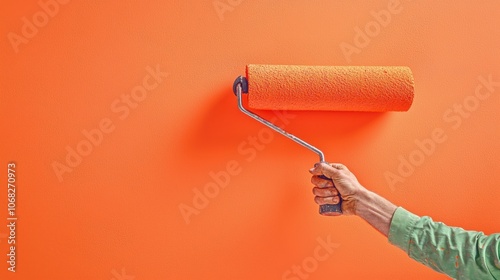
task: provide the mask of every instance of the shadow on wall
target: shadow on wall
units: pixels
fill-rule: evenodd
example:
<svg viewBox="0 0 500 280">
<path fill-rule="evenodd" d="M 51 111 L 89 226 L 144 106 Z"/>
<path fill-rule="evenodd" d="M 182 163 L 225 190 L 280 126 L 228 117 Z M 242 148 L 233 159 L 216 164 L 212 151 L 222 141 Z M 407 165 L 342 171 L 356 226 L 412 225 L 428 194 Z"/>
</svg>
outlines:
<svg viewBox="0 0 500 280">
<path fill-rule="evenodd" d="M 188 129 L 182 142 L 179 152 L 198 155 L 223 154 L 227 152 L 234 154 L 243 142 L 253 140 L 268 143 L 279 139 L 286 140 L 280 148 L 272 150 L 278 153 L 286 153 L 286 148 L 297 144 L 287 139 L 239 111 L 236 98 L 229 86 L 215 92 L 206 94 L 213 97 L 204 109 L 194 113 L 192 125 Z M 299 111 L 282 111 L 254 110 L 250 110 L 304 140 L 320 147 L 330 146 L 334 143 L 349 148 L 356 137 L 372 124 L 383 120 L 388 114 L 382 113 L 360 112 Z M 245 97 L 243 105 L 247 108 L 247 103 Z"/>
<path fill-rule="evenodd" d="M 295 227 L 288 219 L 281 219 L 286 215 L 301 215 L 306 206 L 307 210 L 317 212 L 317 205 L 302 196 L 306 193 L 310 196 L 310 190 L 305 190 L 307 186 L 297 185 L 304 182 L 303 178 L 309 178 L 307 170 L 318 158 L 311 152 L 268 128 L 239 111 L 235 95 L 229 87 L 202 95 L 208 97 L 200 104 L 201 109 L 194 112 L 177 146 L 174 157 L 178 171 L 175 176 L 189 176 L 185 181 L 184 186 L 188 192 L 194 187 L 192 197 L 185 200 L 195 207 L 191 212 L 184 212 L 183 217 L 186 223 L 197 217 L 208 204 L 216 200 L 216 196 L 229 185 L 235 186 L 229 194 L 233 199 L 218 199 L 220 209 L 248 209 L 253 208 L 252 215 L 248 215 L 247 219 L 256 219 L 254 224 L 249 220 L 245 223 L 257 226 L 266 223 L 280 225 L 276 231 Z M 264 118 L 320 148 L 329 147 L 342 147 L 342 153 L 350 155 L 351 151 L 372 140 L 372 135 L 377 132 L 375 123 L 381 123 L 387 114 L 379 113 L 294 111 L 288 112 L 254 111 Z M 201 205 L 195 201 L 201 192 L 206 196 L 205 204 Z M 299 162 L 291 159 L 305 157 L 310 156 L 310 161 Z M 241 218 L 235 214 L 232 218 L 224 218 L 234 222 Z M 234 199 L 236 197 L 246 197 L 244 201 Z M 289 205 L 298 206 L 291 211 Z M 242 180 L 240 174 L 246 174 Z M 294 188 L 297 191 L 286 191 Z"/>
</svg>

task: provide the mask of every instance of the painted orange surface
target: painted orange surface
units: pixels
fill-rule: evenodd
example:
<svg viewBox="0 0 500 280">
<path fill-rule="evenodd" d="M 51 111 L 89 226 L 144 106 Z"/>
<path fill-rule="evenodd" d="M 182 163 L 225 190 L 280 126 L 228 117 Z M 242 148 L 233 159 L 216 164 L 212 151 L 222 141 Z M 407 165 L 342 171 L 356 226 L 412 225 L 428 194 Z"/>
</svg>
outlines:
<svg viewBox="0 0 500 280">
<path fill-rule="evenodd" d="M 1 173 L 0 212 L 0 279 L 320 279 L 448 279 L 415 262 L 358 217 L 324 217 L 317 214 L 307 170 L 318 160 L 313 153 L 268 130 L 238 111 L 231 88 L 234 77 L 244 73 L 246 63 L 262 64 L 410 66 L 415 77 L 415 101 L 407 113 L 258 112 L 325 151 L 327 160 L 347 164 L 365 186 L 418 215 L 428 215 L 447 224 L 491 233 L 500 232 L 498 203 L 500 174 L 499 114 L 500 108 L 500 5 L 498 1 L 245 1 L 241 0 L 167 1 L 39 1 L 7 1 L 0 10 L 0 66 Z M 15 162 L 16 273 L 8 271 L 10 254 L 7 201 L 8 165 Z"/>
</svg>

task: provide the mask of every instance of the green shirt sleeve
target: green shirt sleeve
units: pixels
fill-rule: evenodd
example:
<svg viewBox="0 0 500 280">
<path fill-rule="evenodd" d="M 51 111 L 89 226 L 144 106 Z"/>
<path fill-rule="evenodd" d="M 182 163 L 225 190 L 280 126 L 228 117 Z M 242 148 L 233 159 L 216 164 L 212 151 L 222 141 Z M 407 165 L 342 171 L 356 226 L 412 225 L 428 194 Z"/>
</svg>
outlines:
<svg viewBox="0 0 500 280">
<path fill-rule="evenodd" d="M 494 234 L 487 236 L 481 232 L 471 231 L 466 231 L 461 228 L 447 226 L 439 222 L 435 222 L 429 217 L 419 217 L 400 207 L 395 212 L 391 222 L 389 234 L 389 242 L 405 251 L 410 257 L 423 264 L 439 272 L 444 273 L 453 278 L 458 279 L 500 279 L 500 234 Z"/>
</svg>

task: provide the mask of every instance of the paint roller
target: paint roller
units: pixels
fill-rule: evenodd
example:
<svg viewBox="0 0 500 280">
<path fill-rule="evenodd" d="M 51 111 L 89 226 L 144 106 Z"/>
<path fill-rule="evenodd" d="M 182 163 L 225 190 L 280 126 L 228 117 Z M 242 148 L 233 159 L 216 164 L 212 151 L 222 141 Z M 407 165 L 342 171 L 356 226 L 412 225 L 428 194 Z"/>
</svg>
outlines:
<svg viewBox="0 0 500 280">
<path fill-rule="evenodd" d="M 326 162 L 323 152 L 319 149 L 286 131 L 245 108 L 242 101 L 242 94 L 248 95 L 248 106 L 253 109 L 270 110 L 310 110 L 333 111 L 378 112 L 395 111 L 407 111 L 413 102 L 414 92 L 414 80 L 410 68 L 401 66 L 309 66 L 287 65 L 266 65 L 248 64 L 246 68 L 246 77 L 240 76 L 236 79 L 233 85 L 233 90 L 237 98 L 238 108 L 247 115 L 317 154 L 321 162 Z M 319 213 L 323 215 L 342 215 L 342 197 L 338 204 L 320 205 Z"/>
</svg>

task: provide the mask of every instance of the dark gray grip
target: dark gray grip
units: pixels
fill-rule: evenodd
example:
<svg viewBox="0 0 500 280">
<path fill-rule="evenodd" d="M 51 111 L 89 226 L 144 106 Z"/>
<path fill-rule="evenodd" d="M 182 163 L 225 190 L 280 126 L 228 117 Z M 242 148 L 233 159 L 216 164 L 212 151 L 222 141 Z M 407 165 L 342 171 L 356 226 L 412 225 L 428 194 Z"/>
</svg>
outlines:
<svg viewBox="0 0 500 280">
<path fill-rule="evenodd" d="M 330 204 L 320 205 L 319 209 L 319 213 L 323 215 L 329 215 L 334 216 L 343 214 L 342 213 L 342 207 L 341 209 L 342 202 L 342 198 L 339 192 L 339 196 L 340 200 L 338 204 Z M 330 180 L 332 180 L 331 179 L 323 175 L 318 176 L 323 179 Z"/>
</svg>

